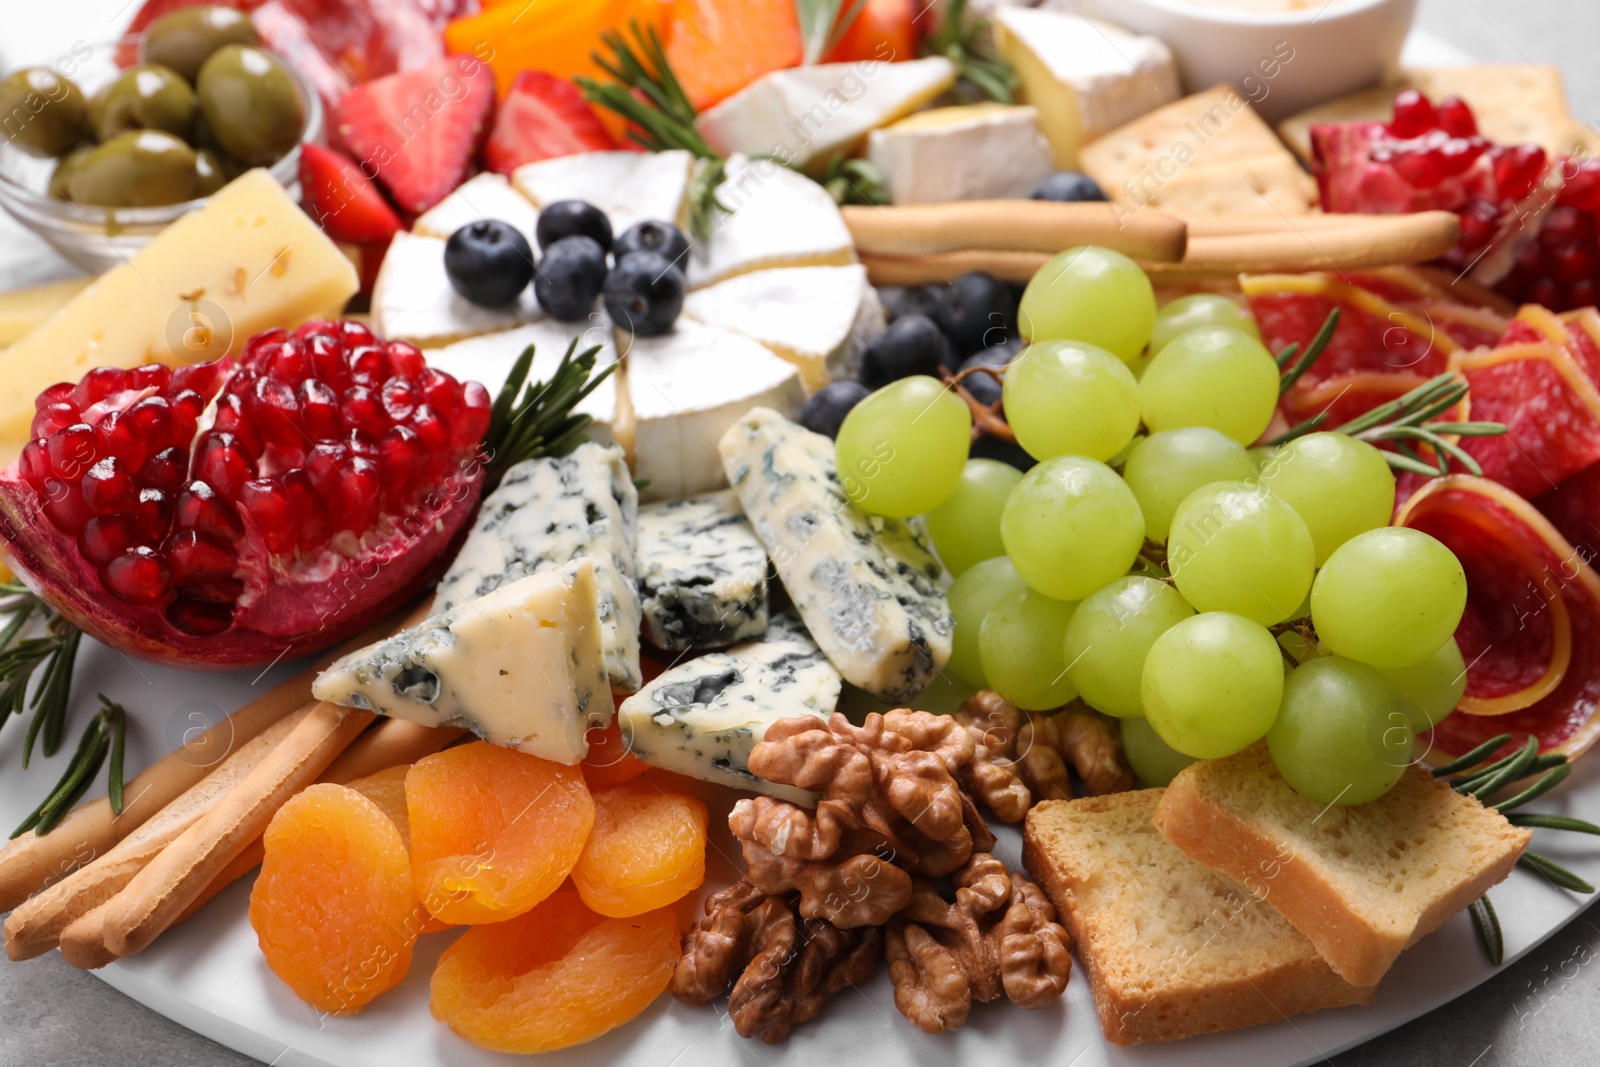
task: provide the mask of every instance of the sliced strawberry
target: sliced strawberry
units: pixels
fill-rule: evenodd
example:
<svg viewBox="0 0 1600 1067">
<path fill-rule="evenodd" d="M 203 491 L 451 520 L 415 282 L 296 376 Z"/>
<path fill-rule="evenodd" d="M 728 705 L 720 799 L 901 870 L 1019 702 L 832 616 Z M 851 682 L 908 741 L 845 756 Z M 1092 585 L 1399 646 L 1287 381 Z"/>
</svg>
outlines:
<svg viewBox="0 0 1600 1067">
<path fill-rule="evenodd" d="M 303 203 L 306 210 L 330 236 L 337 240 L 363 244 L 385 243 L 403 227 L 400 220 L 377 187 L 352 159 L 335 150 L 309 143 L 303 146 L 300 162 L 300 175 Z"/>
<path fill-rule="evenodd" d="M 467 177 L 469 167 L 494 103 L 494 83 L 489 69 L 472 57 L 451 56 L 425 66 L 380 78 L 347 91 L 340 100 L 335 126 L 342 143 L 359 162 L 364 173 L 375 174 L 405 212 L 422 212 L 438 203 Z"/>
<path fill-rule="evenodd" d="M 522 164 L 555 157 L 615 148 L 615 143 L 573 82 L 542 71 L 522 71 L 517 75 L 506 98 L 502 102 L 492 130 L 484 148 L 484 162 L 488 169 L 507 176 Z"/>
</svg>

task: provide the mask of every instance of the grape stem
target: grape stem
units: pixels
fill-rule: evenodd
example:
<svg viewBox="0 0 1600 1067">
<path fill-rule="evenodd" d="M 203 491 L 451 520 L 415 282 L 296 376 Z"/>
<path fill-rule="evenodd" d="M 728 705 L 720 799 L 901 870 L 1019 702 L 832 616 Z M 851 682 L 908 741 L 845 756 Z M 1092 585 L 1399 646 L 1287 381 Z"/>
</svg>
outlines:
<svg viewBox="0 0 1600 1067">
<path fill-rule="evenodd" d="M 963 383 L 966 378 L 976 373 L 986 374 L 998 383 L 1003 385 L 1004 379 L 1002 370 L 980 365 L 953 374 L 945 368 L 941 368 L 940 375 L 946 386 L 958 395 L 969 407 L 973 422 L 972 438 L 975 442 L 985 436 L 991 436 L 1016 445 L 1015 434 L 1001 413 L 1003 401 L 996 401 L 991 405 L 982 404 L 966 388 Z"/>
</svg>

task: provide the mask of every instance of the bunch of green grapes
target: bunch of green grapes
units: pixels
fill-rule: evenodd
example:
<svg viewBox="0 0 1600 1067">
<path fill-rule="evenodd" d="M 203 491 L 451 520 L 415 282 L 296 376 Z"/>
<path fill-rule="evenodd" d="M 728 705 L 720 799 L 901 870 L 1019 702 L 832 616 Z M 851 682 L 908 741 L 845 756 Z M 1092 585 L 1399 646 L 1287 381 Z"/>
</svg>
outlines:
<svg viewBox="0 0 1600 1067">
<path fill-rule="evenodd" d="M 1150 281 L 1132 260 L 1103 248 L 1063 252 L 1037 273 L 1021 300 L 1020 321 L 1029 344 L 1005 370 L 1002 398 L 1006 421 L 1035 464 L 1028 470 L 968 455 L 973 426 L 966 403 L 931 378 L 905 378 L 867 397 L 848 414 L 837 438 L 841 486 L 855 505 L 875 515 L 920 519 L 954 581 L 948 596 L 955 627 L 949 670 L 970 684 L 988 687 L 1023 709 L 1047 711 L 1076 698 L 1122 721 L 1125 750 L 1141 781 L 1162 785 L 1193 760 L 1226 757 L 1264 740 L 1286 781 L 1320 803 L 1359 804 L 1387 793 L 1414 758 L 1415 736 L 1453 711 L 1465 690 L 1466 668 L 1453 635 L 1466 605 L 1462 565 L 1442 543 L 1419 531 L 1389 526 L 1396 484 L 1384 456 L 1371 444 L 1337 433 L 1312 433 L 1277 447 L 1257 446 L 1276 413 L 1280 372 L 1245 308 L 1223 296 L 1189 296 L 1156 311 Z"/>
</svg>

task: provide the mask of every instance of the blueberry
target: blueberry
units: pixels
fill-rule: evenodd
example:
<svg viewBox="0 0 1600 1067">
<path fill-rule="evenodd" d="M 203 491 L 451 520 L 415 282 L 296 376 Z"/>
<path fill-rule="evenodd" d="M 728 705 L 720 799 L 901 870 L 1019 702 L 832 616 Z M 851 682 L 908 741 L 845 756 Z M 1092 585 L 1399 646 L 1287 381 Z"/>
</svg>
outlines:
<svg viewBox="0 0 1600 1067">
<path fill-rule="evenodd" d="M 682 308 L 686 287 L 685 276 L 681 269 L 660 254 L 638 250 L 624 256 L 604 281 L 604 303 L 606 311 L 617 326 L 639 336 L 656 336 L 670 331 Z"/>
<path fill-rule="evenodd" d="M 890 322 L 907 314 L 920 314 L 932 318 L 936 318 L 937 308 L 941 302 L 944 286 L 920 285 L 906 287 L 888 292 L 884 302 L 886 315 Z"/>
<path fill-rule="evenodd" d="M 1064 202 L 1103 201 L 1109 199 L 1096 181 L 1086 174 L 1076 171 L 1058 171 L 1045 178 L 1033 191 L 1031 198 L 1037 200 Z"/>
<path fill-rule="evenodd" d="M 959 371 L 967 371 L 973 367 L 983 366 L 999 369 L 1003 368 L 1015 359 L 1021 348 L 1020 339 L 1011 339 L 1004 343 L 981 350 L 968 358 L 960 365 Z M 973 397 L 981 403 L 992 404 L 1001 399 L 1002 385 L 987 373 L 973 373 L 962 379 L 962 384 Z"/>
<path fill-rule="evenodd" d="M 1015 305 L 1010 286 L 985 272 L 970 272 L 959 277 L 950 285 L 939 308 L 938 322 L 962 356 L 1005 342 L 1014 332 Z"/>
<path fill-rule="evenodd" d="M 609 251 L 613 243 L 613 231 L 610 221 L 601 210 L 582 200 L 553 201 L 540 211 L 534 234 L 541 250 L 545 250 L 561 239 L 578 235 L 589 237 L 598 243 L 604 251 Z"/>
<path fill-rule="evenodd" d="M 563 321 L 577 321 L 589 314 L 607 279 L 606 255 L 599 242 L 587 236 L 575 235 L 557 240 L 546 248 L 534 281 L 534 289 L 539 305 L 554 318 Z"/>
<path fill-rule="evenodd" d="M 924 315 L 913 313 L 896 318 L 885 331 L 866 345 L 863 352 L 859 379 L 868 388 L 875 389 L 909 376 L 922 375 L 938 377 L 941 366 L 952 365 L 949 343 L 935 322 Z"/>
<path fill-rule="evenodd" d="M 641 251 L 654 252 L 682 268 L 689 249 L 689 242 L 680 229 L 670 223 L 657 220 L 645 220 L 634 225 L 620 235 L 613 246 L 613 254 L 618 261 L 626 255 Z"/>
<path fill-rule="evenodd" d="M 1018 445 L 993 436 L 985 434 L 972 443 L 969 452 L 970 458 L 982 458 L 996 460 L 1010 465 L 1023 472 L 1031 470 L 1038 462 Z"/>
<path fill-rule="evenodd" d="M 464 226 L 454 232 L 447 241 L 444 253 L 444 264 L 451 287 L 468 302 L 487 307 L 500 307 L 515 301 L 535 273 L 532 248 L 524 235 L 505 221 L 484 218 Z"/>
<path fill-rule="evenodd" d="M 826 385 L 807 400 L 799 415 L 800 425 L 813 432 L 835 439 L 846 416 L 858 403 L 870 394 L 870 390 L 859 382 L 840 380 Z"/>
</svg>

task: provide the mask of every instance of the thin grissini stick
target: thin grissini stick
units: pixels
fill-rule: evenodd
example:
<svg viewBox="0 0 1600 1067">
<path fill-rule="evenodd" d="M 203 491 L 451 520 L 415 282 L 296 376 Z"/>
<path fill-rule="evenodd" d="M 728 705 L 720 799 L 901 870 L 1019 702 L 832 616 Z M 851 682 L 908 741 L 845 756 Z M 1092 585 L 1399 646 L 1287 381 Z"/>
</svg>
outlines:
<svg viewBox="0 0 1600 1067">
<path fill-rule="evenodd" d="M 860 262 L 866 267 L 869 279 L 875 286 L 902 286 L 949 283 L 961 275 L 973 271 L 983 271 L 1009 283 L 1026 284 L 1050 258 L 1049 254 L 1029 251 L 966 249 L 925 255 L 892 256 L 863 252 L 859 253 Z"/>
<path fill-rule="evenodd" d="M 85 914 L 111 898 L 171 842 L 234 789 L 291 731 L 316 705 L 315 700 L 271 726 L 233 752 L 207 776 L 94 861 L 29 898 L 12 912 L 3 926 L 8 957 L 13 960 L 31 959 L 56 947 L 63 930 Z"/>
<path fill-rule="evenodd" d="M 1190 238 L 1293 232 L 1314 233 L 1321 231 L 1342 229 L 1355 225 L 1374 225 L 1395 227 L 1436 226 L 1443 216 L 1455 217 L 1452 212 L 1423 212 L 1400 215 L 1371 215 L 1344 213 L 1317 213 L 1289 216 L 1273 213 L 1242 215 L 1184 215 Z"/>
<path fill-rule="evenodd" d="M 1187 228 L 1183 219 L 1151 208 L 1136 210 L 1113 203 L 1065 203 L 1024 200 L 998 200 L 890 207 L 846 206 L 841 211 L 859 252 L 893 256 L 928 255 L 970 249 L 997 249 L 1049 253 L 1083 245 L 1097 245 L 1123 252 L 1133 258 L 1154 262 L 1177 262 L 1184 257 Z"/>
<path fill-rule="evenodd" d="M 305 786 L 311 784 L 376 717 L 371 711 L 319 703 L 261 763 L 220 803 L 183 832 L 112 899 L 104 916 L 105 944 L 118 957 L 141 951 L 182 915 L 220 873 L 261 834 L 280 806 Z"/>
</svg>

